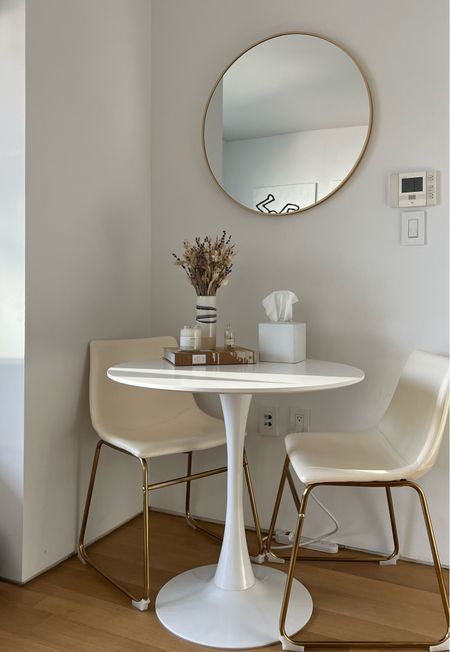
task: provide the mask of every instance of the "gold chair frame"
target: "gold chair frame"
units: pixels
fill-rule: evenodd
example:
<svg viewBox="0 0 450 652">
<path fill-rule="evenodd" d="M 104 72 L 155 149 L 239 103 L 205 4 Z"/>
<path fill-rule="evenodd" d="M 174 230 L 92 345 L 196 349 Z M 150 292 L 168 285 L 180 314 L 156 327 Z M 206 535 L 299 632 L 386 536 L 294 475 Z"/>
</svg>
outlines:
<svg viewBox="0 0 450 652">
<path fill-rule="evenodd" d="M 193 452 L 187 452 L 187 475 L 161 482 L 149 484 L 149 471 L 147 458 L 138 457 L 127 451 L 100 439 L 95 450 L 78 543 L 78 555 L 81 561 L 91 566 L 101 575 L 132 600 L 132 605 L 143 611 L 147 609 L 150 602 L 150 575 L 149 552 L 149 492 L 153 490 L 167 487 L 186 482 L 185 509 L 185 518 L 189 526 L 198 531 L 221 543 L 222 538 L 203 526 L 199 525 L 190 510 L 191 486 L 191 481 L 227 472 L 227 466 L 220 467 L 213 469 L 192 474 L 192 460 Z M 136 597 L 110 575 L 100 568 L 87 554 L 85 539 L 87 525 L 101 449 L 103 445 L 131 456 L 139 460 L 141 466 L 143 502 L 143 545 L 144 555 L 143 592 L 141 597 Z M 264 546 L 256 504 L 254 491 L 246 454 L 244 449 L 243 467 L 255 526 L 258 545 L 258 550 L 255 556 L 255 561 L 261 561 L 264 556 Z"/>
<path fill-rule="evenodd" d="M 425 494 L 422 488 L 414 482 L 403 479 L 396 481 L 338 482 L 319 482 L 306 485 L 300 501 L 289 467 L 290 457 L 286 456 L 266 543 L 267 561 L 282 562 L 285 558 L 275 554 L 271 548 L 271 545 L 285 484 L 287 480 L 298 511 L 298 515 L 290 559 L 280 617 L 280 639 L 284 650 L 304 650 L 304 646 L 335 648 L 344 647 L 367 648 L 402 648 L 406 647 L 417 648 L 441 646 L 450 637 L 450 621 L 449 602 L 430 514 Z M 437 641 L 367 641 L 342 640 L 336 641 L 298 640 L 288 635 L 286 631 L 286 622 L 291 591 L 297 559 L 304 561 L 330 561 L 325 556 L 301 556 L 299 545 L 309 496 L 312 490 L 320 486 L 345 486 L 385 488 L 394 543 L 394 550 L 389 556 L 359 557 L 333 557 L 333 562 L 376 562 L 382 564 L 395 564 L 399 554 L 399 544 L 391 488 L 410 487 L 418 494 L 427 532 L 446 623 L 446 633 Z"/>
</svg>

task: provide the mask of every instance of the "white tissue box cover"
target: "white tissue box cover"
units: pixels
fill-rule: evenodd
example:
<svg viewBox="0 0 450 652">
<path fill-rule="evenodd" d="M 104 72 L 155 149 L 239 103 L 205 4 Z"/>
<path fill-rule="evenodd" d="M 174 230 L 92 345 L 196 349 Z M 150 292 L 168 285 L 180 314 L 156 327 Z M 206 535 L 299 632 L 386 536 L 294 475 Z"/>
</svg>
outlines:
<svg viewBox="0 0 450 652">
<path fill-rule="evenodd" d="M 282 362 L 293 363 L 300 362 L 306 359 L 306 324 L 295 322 L 270 322 L 270 323 L 259 323 L 259 357 L 260 361 L 271 362 Z"/>
</svg>

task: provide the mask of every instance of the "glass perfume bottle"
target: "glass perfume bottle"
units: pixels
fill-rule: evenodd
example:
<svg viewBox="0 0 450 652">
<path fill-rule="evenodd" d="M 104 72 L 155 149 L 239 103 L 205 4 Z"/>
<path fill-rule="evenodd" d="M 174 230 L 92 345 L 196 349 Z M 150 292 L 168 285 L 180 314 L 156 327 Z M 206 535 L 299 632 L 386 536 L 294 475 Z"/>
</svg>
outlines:
<svg viewBox="0 0 450 652">
<path fill-rule="evenodd" d="M 233 348 L 235 344 L 235 334 L 231 323 L 227 323 L 227 325 L 224 334 L 224 348 L 227 349 Z"/>
</svg>

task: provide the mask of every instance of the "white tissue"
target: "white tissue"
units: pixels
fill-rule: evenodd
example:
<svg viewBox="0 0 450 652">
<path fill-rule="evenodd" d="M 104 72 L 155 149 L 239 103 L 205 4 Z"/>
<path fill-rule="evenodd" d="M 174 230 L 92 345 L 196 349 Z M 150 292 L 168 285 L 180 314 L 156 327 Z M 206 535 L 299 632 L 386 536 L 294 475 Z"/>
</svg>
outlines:
<svg viewBox="0 0 450 652">
<path fill-rule="evenodd" d="M 292 305 L 298 302 L 297 296 L 292 291 L 288 291 L 274 291 L 262 300 L 262 304 L 269 319 L 273 322 L 288 322 L 292 321 Z"/>
</svg>

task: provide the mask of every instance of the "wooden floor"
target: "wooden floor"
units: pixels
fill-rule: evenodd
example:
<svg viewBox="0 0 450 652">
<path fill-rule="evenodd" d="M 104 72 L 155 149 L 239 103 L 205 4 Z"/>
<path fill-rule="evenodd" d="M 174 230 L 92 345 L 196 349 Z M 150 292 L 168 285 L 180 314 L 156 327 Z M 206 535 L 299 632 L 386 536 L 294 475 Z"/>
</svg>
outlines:
<svg viewBox="0 0 450 652">
<path fill-rule="evenodd" d="M 74 557 L 22 587 L 0 582 L 0 651 L 5 652 L 149 652 L 155 651 L 184 652 L 205 649 L 174 637 L 159 624 L 152 608 L 142 613 L 132 608 L 128 599 L 88 566 L 84 566 Z M 324 563 L 310 562 L 297 567 L 297 576 L 306 586 L 314 599 L 314 614 L 304 630 L 305 638 L 321 638 L 327 650 L 327 640 L 334 638 L 415 639 L 419 641 L 441 637 L 445 628 L 433 567 L 401 562 L 396 566 L 381 567 L 377 564 L 351 563 L 340 564 L 332 561 Z M 192 567 L 216 562 L 219 548 L 213 541 L 187 527 L 183 519 L 158 513 L 151 513 L 151 586 L 153 600 L 161 586 L 173 576 Z M 129 587 L 137 592 L 141 574 L 140 531 L 141 521 L 139 517 L 92 546 L 92 556 L 124 582 L 129 581 Z M 281 650 L 281 645 L 273 645 L 266 650 Z"/>
</svg>

